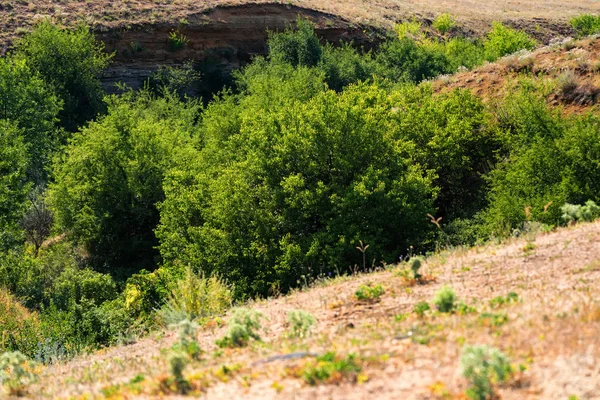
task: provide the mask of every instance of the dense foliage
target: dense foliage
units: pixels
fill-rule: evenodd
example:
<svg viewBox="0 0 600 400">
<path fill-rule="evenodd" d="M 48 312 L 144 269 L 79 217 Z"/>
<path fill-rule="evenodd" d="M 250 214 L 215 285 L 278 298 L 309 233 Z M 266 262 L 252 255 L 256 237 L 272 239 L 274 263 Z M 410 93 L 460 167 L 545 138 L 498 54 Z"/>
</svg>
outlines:
<svg viewBox="0 0 600 400">
<path fill-rule="evenodd" d="M 346 44 L 322 44 L 309 23 L 300 19 L 297 28 L 269 34 L 269 52 L 233 74 L 233 84 L 210 99 L 187 98 L 201 78 L 192 65 L 158 70 L 143 90 L 104 97 L 98 78 L 110 59 L 85 26 L 66 31 L 44 20 L 18 43 L 0 63 L 0 350 L 19 350 L 46 363 L 95 346 L 126 343 L 159 323 L 212 317 L 221 313 L 234 301 L 284 292 L 323 275 L 341 274 L 397 261 L 400 256 L 517 233 L 535 221 L 553 226 L 596 215 L 600 192 L 600 119 L 594 114 L 567 117 L 546 105 L 546 90 L 520 80 L 509 97 L 488 106 L 466 89 L 437 94 L 426 80 L 476 65 L 534 45 L 527 35 L 495 22 L 489 35 L 478 39 L 457 36 L 455 22 L 448 14 L 436 21 L 431 32 L 415 21 L 399 25 L 394 35 L 370 52 Z"/>
</svg>

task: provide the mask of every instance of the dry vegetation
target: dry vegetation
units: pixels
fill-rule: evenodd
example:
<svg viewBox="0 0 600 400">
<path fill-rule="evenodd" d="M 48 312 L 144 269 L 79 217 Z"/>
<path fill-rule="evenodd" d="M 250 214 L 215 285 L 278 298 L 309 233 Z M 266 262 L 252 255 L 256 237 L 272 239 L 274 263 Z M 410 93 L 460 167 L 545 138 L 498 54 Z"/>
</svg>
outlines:
<svg viewBox="0 0 600 400">
<path fill-rule="evenodd" d="M 549 103 L 554 106 L 559 105 L 563 106 L 566 114 L 585 112 L 597 103 L 600 92 L 600 41 L 596 38 L 589 38 L 582 40 L 575 40 L 566 38 L 531 52 L 524 51 L 502 58 L 495 63 L 487 64 L 472 71 L 455 74 L 451 76 L 441 77 L 434 82 L 434 87 L 439 91 L 448 91 L 458 88 L 469 88 L 473 93 L 487 101 L 503 98 L 509 91 L 513 90 L 518 78 L 526 74 L 538 82 L 545 83 L 549 93 L 548 98 Z"/>
<path fill-rule="evenodd" d="M 204 352 L 200 361 L 193 361 L 184 372 L 195 394 L 215 398 L 365 398 L 369 397 L 415 399 L 464 398 L 466 383 L 459 373 L 459 354 L 464 344 L 490 344 L 507 353 L 517 372 L 497 390 L 503 399 L 594 399 L 600 392 L 600 305 L 596 293 L 600 277 L 600 222 L 561 229 L 552 233 L 530 233 L 505 243 L 443 252 L 427 259 L 421 271 L 429 278 L 418 284 L 402 277 L 399 265 L 380 272 L 322 282 L 315 287 L 285 296 L 248 305 L 266 315 L 262 340 L 242 349 L 218 349 L 214 340 L 223 336 L 226 328 L 213 321 L 199 331 L 198 341 Z M 169 371 L 165 350 L 175 341 L 175 332 L 167 332 L 126 347 L 112 348 L 72 362 L 46 367 L 39 381 L 29 392 L 32 398 L 149 398 L 173 395 L 165 385 Z M 282 360 L 276 356 L 300 351 L 319 354 L 334 350 L 339 355 L 355 354 L 360 373 L 334 374 L 323 384 L 311 386 L 300 377 L 314 361 L 312 357 Z M 472 308 L 472 312 L 447 314 L 430 311 L 420 318 L 412 310 L 419 301 L 431 302 L 436 292 L 445 284 L 454 288 L 460 301 Z M 286 314 L 295 308 L 310 312 L 319 322 L 311 337 L 293 340 L 286 335 Z M 369 283 L 380 284 L 386 289 L 379 301 L 359 302 L 354 294 L 358 286 Z M 518 301 L 492 304 L 490 300 L 512 292 L 518 295 Z"/>
<path fill-rule="evenodd" d="M 310 0 L 270 1 L 261 0 L 249 2 L 241 0 L 215 0 L 203 1 L 181 0 L 135 0 L 113 1 L 67 0 L 2 0 L 0 4 L 0 42 L 6 45 L 18 34 L 25 32 L 37 19 L 52 16 L 56 21 L 71 25 L 81 20 L 100 29 L 144 23 L 194 24 L 202 21 L 201 14 L 220 6 L 236 6 L 246 4 L 259 4 L 263 3 L 293 5 L 337 15 L 355 23 L 390 28 L 398 21 L 413 16 L 423 19 L 431 18 L 440 13 L 449 12 L 456 16 L 459 23 L 467 29 L 482 31 L 487 29 L 491 21 L 497 19 L 509 22 L 538 33 L 545 31 L 564 31 L 569 18 L 582 13 L 594 13 L 600 11 L 600 4 L 593 0 L 582 0 L 575 2 L 567 2 L 559 0 L 548 0 L 538 1 L 530 0 L 516 1 L 504 0 L 483 2 L 471 0 L 437 1 L 433 2 L 422 0 L 382 0 L 365 2 L 361 0 L 338 0 L 334 1 Z"/>
</svg>

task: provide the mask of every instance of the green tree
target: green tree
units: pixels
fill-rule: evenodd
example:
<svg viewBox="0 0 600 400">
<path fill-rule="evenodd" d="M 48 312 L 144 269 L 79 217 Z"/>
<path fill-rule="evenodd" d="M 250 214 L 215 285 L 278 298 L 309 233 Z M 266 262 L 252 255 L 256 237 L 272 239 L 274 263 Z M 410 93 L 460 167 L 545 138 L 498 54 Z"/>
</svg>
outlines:
<svg viewBox="0 0 600 400">
<path fill-rule="evenodd" d="M 18 223 L 25 210 L 25 200 L 29 185 L 26 178 L 26 174 L 28 161 L 27 147 L 23 139 L 22 134 L 13 124 L 6 120 L 0 120 L 0 249 L 5 249 L 12 246 L 19 237 Z"/>
<path fill-rule="evenodd" d="M 162 183 L 165 172 L 180 160 L 179 153 L 186 152 L 186 146 L 194 141 L 192 137 L 196 132 L 195 123 L 200 108 L 195 102 L 183 103 L 174 96 L 169 95 L 164 98 L 154 98 L 146 92 L 110 98 L 108 114 L 74 135 L 64 154 L 55 164 L 55 182 L 49 187 L 49 201 L 54 211 L 58 228 L 69 233 L 75 242 L 85 245 L 96 268 L 105 265 L 113 274 L 126 273 L 144 268 L 154 268 L 156 253 L 153 248 L 157 244 L 153 231 L 159 219 L 155 204 L 164 198 Z"/>
<path fill-rule="evenodd" d="M 102 99 L 104 94 L 99 79 L 103 71 L 107 66 L 111 57 L 103 51 L 104 45 L 96 41 L 93 35 L 87 27 L 82 24 L 73 30 L 63 29 L 53 24 L 49 20 L 44 20 L 36 25 L 35 29 L 20 40 L 16 45 L 15 56 L 24 61 L 31 70 L 38 74 L 48 84 L 52 85 L 59 97 L 64 103 L 64 107 L 59 115 L 62 126 L 69 131 L 74 131 L 86 122 L 92 119 L 105 108 Z"/>
<path fill-rule="evenodd" d="M 46 169 L 52 156 L 64 138 L 57 126 L 57 116 L 61 108 L 61 102 L 38 76 L 27 66 L 25 61 L 10 56 L 0 59 L 0 119 L 13 121 L 16 126 L 22 131 L 22 136 L 29 152 L 27 176 L 31 180 L 36 183 L 44 182 L 48 178 Z"/>
<path fill-rule="evenodd" d="M 189 165 L 196 166 L 190 169 L 173 168 L 165 179 L 166 200 L 160 205 L 161 223 L 157 231 L 162 256 L 169 263 L 198 265 L 205 273 L 217 272 L 233 283 L 238 298 L 267 293 L 278 286 L 283 291 L 295 285 L 300 276 L 329 271 L 357 263 L 362 258 L 355 248 L 360 239 L 369 244 L 370 258 L 391 262 L 411 243 L 420 243 L 428 229 L 423 217 L 433 210 L 434 191 L 429 177 L 402 157 L 405 143 L 393 139 L 391 133 L 395 128 L 390 116 L 391 105 L 384 91 L 374 86 L 358 85 L 338 95 L 331 91 L 319 93 L 307 102 L 290 101 L 268 111 L 252 108 L 243 108 L 240 130 L 221 141 L 207 140 L 206 148 Z"/>
</svg>

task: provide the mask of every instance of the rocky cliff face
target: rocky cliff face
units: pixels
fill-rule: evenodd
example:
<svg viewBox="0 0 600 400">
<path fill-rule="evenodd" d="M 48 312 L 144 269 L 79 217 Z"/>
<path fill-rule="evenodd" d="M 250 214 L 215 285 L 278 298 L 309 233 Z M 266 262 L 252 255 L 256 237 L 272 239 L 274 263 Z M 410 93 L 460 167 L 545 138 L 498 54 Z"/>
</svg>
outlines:
<svg viewBox="0 0 600 400">
<path fill-rule="evenodd" d="M 241 6 L 220 7 L 198 14 L 172 24 L 142 24 L 116 30 L 97 32 L 97 37 L 105 43 L 107 51 L 114 53 L 113 63 L 106 73 L 103 82 L 108 92 L 115 92 L 115 83 L 121 82 L 133 88 L 139 88 L 148 77 L 161 66 L 173 66 L 180 65 L 187 61 L 192 61 L 202 69 L 208 71 L 231 71 L 249 62 L 254 55 L 266 55 L 267 32 L 281 30 L 295 22 L 298 16 L 310 19 L 315 25 L 318 36 L 328 42 L 353 41 L 356 45 L 370 46 L 375 32 L 353 24 L 337 16 L 289 5 L 277 4 L 250 4 Z M 185 44 L 180 46 L 168 37 L 174 32 L 181 39 L 185 38 Z"/>
</svg>

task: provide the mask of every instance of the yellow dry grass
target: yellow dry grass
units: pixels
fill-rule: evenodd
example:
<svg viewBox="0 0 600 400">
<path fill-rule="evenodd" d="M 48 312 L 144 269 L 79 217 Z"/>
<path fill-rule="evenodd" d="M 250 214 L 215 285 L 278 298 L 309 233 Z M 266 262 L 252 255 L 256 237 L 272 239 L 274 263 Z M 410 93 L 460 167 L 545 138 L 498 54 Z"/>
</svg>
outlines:
<svg viewBox="0 0 600 400">
<path fill-rule="evenodd" d="M 600 399 L 600 300 L 596 294 L 600 278 L 600 222 L 561 229 L 548 234 L 531 234 L 504 243 L 442 252 L 426 260 L 422 272 L 437 279 L 419 285 L 404 278 L 395 267 L 384 271 L 327 281 L 284 297 L 256 302 L 248 305 L 264 313 L 267 318 L 262 335 L 264 342 L 253 342 L 248 348 L 219 350 L 214 344 L 226 328 L 211 324 L 200 331 L 198 340 L 204 352 L 201 361 L 192 362 L 184 372 L 196 393 L 207 398 L 273 398 L 398 399 L 464 398 L 466 383 L 459 371 L 460 350 L 466 344 L 490 344 L 505 352 L 520 372 L 497 390 L 503 399 L 566 399 L 570 396 L 581 399 Z M 133 345 L 108 349 L 97 354 L 46 368 L 38 384 L 29 389 L 30 398 L 111 398 L 115 399 L 176 397 L 165 385 L 169 375 L 167 356 L 161 350 L 169 347 L 175 339 L 174 331 L 140 340 Z M 363 372 L 349 378 L 335 373 L 326 384 L 311 386 L 299 377 L 311 358 L 265 362 L 269 357 L 298 351 L 321 354 L 332 350 L 341 355 L 355 353 Z M 476 310 L 471 313 L 440 314 L 431 312 L 421 319 L 412 310 L 417 302 L 430 300 L 444 284 L 453 287 L 460 300 Z M 286 315 L 292 309 L 302 309 L 314 315 L 319 322 L 313 335 L 304 339 L 291 339 L 286 334 Z M 386 290 L 378 302 L 358 302 L 353 294 L 359 285 L 370 283 L 383 285 Z M 490 299 L 516 292 L 520 301 L 492 306 Z M 137 375 L 139 382 L 130 383 Z"/>
</svg>

